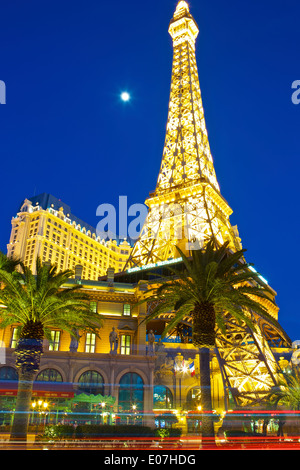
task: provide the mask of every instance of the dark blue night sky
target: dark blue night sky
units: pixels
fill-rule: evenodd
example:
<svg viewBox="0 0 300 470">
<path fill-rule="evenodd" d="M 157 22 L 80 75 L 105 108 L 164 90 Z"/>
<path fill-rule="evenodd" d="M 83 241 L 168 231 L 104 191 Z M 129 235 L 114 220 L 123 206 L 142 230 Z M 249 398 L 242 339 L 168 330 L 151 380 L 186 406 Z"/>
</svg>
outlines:
<svg viewBox="0 0 300 470">
<path fill-rule="evenodd" d="M 1 50 L 0 77 L 7 85 L 6 105 L 0 105 L 1 199 L 1 220 L 0 247 L 4 252 L 9 239 L 11 218 L 24 198 L 44 192 L 50 193 L 70 205 L 73 213 L 93 226 L 97 226 L 96 208 L 101 203 L 117 204 L 119 195 L 128 195 L 128 204 L 142 203 L 155 187 L 163 150 L 172 64 L 172 44 L 167 29 L 177 3 L 173 0 L 126 1 L 78 0 L 12 0 L 2 2 L 0 37 Z M 292 103 L 292 82 L 300 79 L 300 0 L 190 0 L 190 9 L 200 28 L 196 52 L 207 127 L 217 175 L 222 194 L 234 211 L 230 222 L 238 226 L 247 257 L 278 293 L 277 301 L 280 307 L 280 322 L 292 339 L 300 339 L 300 317 L 298 293 L 299 237 L 299 207 L 300 106 Z M 123 103 L 119 97 L 124 89 L 132 95 L 131 102 Z"/>
</svg>

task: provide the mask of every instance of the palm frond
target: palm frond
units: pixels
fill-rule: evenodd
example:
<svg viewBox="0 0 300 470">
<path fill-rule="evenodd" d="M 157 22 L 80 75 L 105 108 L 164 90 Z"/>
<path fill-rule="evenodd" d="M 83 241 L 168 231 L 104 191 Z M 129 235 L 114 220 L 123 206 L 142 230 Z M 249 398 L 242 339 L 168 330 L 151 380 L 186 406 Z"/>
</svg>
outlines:
<svg viewBox="0 0 300 470">
<path fill-rule="evenodd" d="M 226 319 L 228 314 L 234 317 L 239 323 L 243 323 L 255 331 L 256 323 L 251 312 L 255 312 L 259 316 L 265 319 L 274 326 L 284 335 L 283 329 L 270 313 L 265 305 L 271 304 L 276 305 L 271 295 L 270 290 L 259 282 L 258 274 L 248 268 L 252 265 L 247 263 L 244 258 L 245 249 L 233 252 L 229 248 L 229 243 L 225 241 L 224 245 L 216 244 L 216 240 L 210 240 L 202 250 L 193 250 L 188 258 L 178 246 L 177 250 L 183 260 L 184 270 L 168 267 L 171 276 L 160 285 L 153 288 L 149 291 L 148 302 L 157 302 L 156 306 L 146 318 L 147 322 L 166 312 L 174 312 L 175 318 L 169 323 L 173 326 L 183 318 L 183 312 L 191 315 L 196 305 L 204 305 L 208 302 L 213 305 L 216 312 L 216 321 L 220 329 L 225 330 Z M 184 311 L 189 308 L 189 312 Z"/>
</svg>

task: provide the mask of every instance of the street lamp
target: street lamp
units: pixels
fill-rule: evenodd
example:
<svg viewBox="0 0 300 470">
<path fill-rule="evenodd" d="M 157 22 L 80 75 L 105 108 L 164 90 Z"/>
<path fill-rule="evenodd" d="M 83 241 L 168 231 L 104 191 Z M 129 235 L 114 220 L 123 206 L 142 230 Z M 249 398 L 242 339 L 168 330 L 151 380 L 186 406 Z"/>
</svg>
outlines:
<svg viewBox="0 0 300 470">
<path fill-rule="evenodd" d="M 133 422 L 135 425 L 136 419 L 136 411 L 137 407 L 134 403 L 132 406 L 133 413 L 134 413 L 133 418 Z"/>
<path fill-rule="evenodd" d="M 104 409 L 106 405 L 106 403 L 104 402 L 101 403 L 102 411 L 102 424 L 104 424 L 104 415 L 105 417 Z"/>
<path fill-rule="evenodd" d="M 200 420 L 201 415 L 199 416 L 198 417 L 198 424 L 199 434 L 201 430 L 201 418 Z M 198 405 L 197 408 L 198 413 L 200 414 L 201 410 L 202 410 L 202 406 L 200 405 Z"/>
<path fill-rule="evenodd" d="M 44 416 L 44 426 L 47 414 L 46 412 L 48 407 L 48 402 L 40 399 L 40 400 L 32 402 L 31 405 L 31 406 L 33 410 L 33 419 L 34 417 L 35 411 L 39 416 L 40 420 L 39 421 L 36 415 L 36 431 L 37 433 L 38 425 L 39 424 L 41 424 L 42 416 L 43 414 Z"/>
<path fill-rule="evenodd" d="M 35 408 L 38 412 L 42 412 L 45 411 L 48 407 L 48 402 L 41 400 L 36 401 L 38 402 L 32 402 L 31 407 L 32 405 L 33 410 L 35 410 Z"/>
</svg>

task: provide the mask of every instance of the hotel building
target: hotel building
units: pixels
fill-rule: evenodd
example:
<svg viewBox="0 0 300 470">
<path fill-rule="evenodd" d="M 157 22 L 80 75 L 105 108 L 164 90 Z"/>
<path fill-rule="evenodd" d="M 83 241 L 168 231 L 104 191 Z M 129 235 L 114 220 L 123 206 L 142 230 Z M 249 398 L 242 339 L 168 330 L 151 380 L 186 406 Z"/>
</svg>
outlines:
<svg viewBox="0 0 300 470">
<path fill-rule="evenodd" d="M 59 271 L 69 269 L 78 271 L 83 279 L 97 280 L 106 274 L 108 268 L 113 268 L 116 273 L 123 270 L 131 250 L 129 243 L 125 240 L 118 244 L 113 240 L 101 240 L 95 229 L 72 214 L 69 206 L 50 194 L 45 193 L 24 200 L 16 216 L 12 218 L 12 228 L 7 251 L 8 256 L 14 256 L 21 259 L 34 273 L 36 260 L 38 256 L 43 262 L 50 262 L 57 265 Z"/>
</svg>

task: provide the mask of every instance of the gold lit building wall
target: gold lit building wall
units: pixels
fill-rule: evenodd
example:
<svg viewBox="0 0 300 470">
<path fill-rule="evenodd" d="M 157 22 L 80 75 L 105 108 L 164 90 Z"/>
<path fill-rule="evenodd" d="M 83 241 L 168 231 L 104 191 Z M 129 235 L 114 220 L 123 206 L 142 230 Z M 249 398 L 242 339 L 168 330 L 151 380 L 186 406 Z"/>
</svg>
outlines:
<svg viewBox="0 0 300 470">
<path fill-rule="evenodd" d="M 106 354 L 110 353 L 110 343 L 109 336 L 113 326 L 118 336 L 118 353 L 129 356 L 129 355 L 136 354 L 141 347 L 136 340 L 139 338 L 138 331 L 138 324 L 141 307 L 137 306 L 136 288 L 129 284 L 112 285 L 107 281 L 93 281 L 81 279 L 80 282 L 83 290 L 88 296 L 91 310 L 100 314 L 103 320 L 103 325 L 99 332 L 99 336 L 90 337 L 89 334 L 79 331 L 79 338 L 76 350 L 80 353 L 97 353 Z M 67 332 L 57 329 L 52 329 L 52 340 L 44 340 L 44 350 L 68 352 L 70 349 L 71 336 Z M 16 325 L 0 330 L 0 339 L 7 348 L 14 348 L 17 337 L 17 329 L 18 325 Z M 69 282 L 65 287 L 72 287 L 77 281 L 71 278 Z M 143 354 L 145 354 L 145 336 L 142 343 L 143 345 Z M 145 326 L 140 327 L 145 333 Z M 126 342 L 123 336 L 127 336 Z"/>
<path fill-rule="evenodd" d="M 34 273 L 37 256 L 44 262 L 50 262 L 57 265 L 59 270 L 69 269 L 74 270 L 77 265 L 82 266 L 82 278 L 96 280 L 100 277 L 106 275 L 108 268 L 113 268 L 116 273 L 122 271 L 129 255 L 131 250 L 130 246 L 125 240 L 118 245 L 114 240 L 105 241 L 96 236 L 95 232 L 88 230 L 69 218 L 68 214 L 64 214 L 62 206 L 59 211 L 49 208 L 45 210 L 40 205 L 34 206 L 26 199 L 20 211 L 12 220 L 12 228 L 7 251 L 8 256 L 19 257 Z"/>
<path fill-rule="evenodd" d="M 62 374 L 63 382 L 77 382 L 79 377 L 88 370 L 100 372 L 105 380 L 106 393 L 115 396 L 118 400 L 118 390 L 120 377 L 125 373 L 132 372 L 139 374 L 143 379 L 145 385 L 144 410 L 151 413 L 153 406 L 154 387 L 159 386 L 167 387 L 172 397 L 170 407 L 161 409 L 154 406 L 155 415 L 163 414 L 168 410 L 172 413 L 176 414 L 179 420 L 178 426 L 187 432 L 187 420 L 189 411 L 196 411 L 200 401 L 188 405 L 188 398 L 192 391 L 197 391 L 200 384 L 198 352 L 191 343 L 181 343 L 173 342 L 156 345 L 155 355 L 149 355 L 149 345 L 147 339 L 147 327 L 145 322 L 141 322 L 146 314 L 146 305 L 137 303 L 143 294 L 138 285 L 104 281 L 81 280 L 82 288 L 89 296 L 90 308 L 99 313 L 103 318 L 103 326 L 99 331 L 99 337 L 92 338 L 86 333 L 79 331 L 79 340 L 75 351 L 71 349 L 71 336 L 63 330 L 55 329 L 51 331 L 53 342 L 45 339 L 43 347 L 44 351 L 41 361 L 40 373 L 50 368 Z M 6 350 L 6 360 L 5 367 L 15 368 L 14 350 L 16 346 L 16 333 L 18 324 L 0 330 L 0 340 L 4 343 Z M 217 392 L 217 396 L 213 398 L 215 407 L 218 412 L 224 408 L 224 392 L 220 371 L 215 370 L 212 375 L 213 389 Z M 113 326 L 118 336 L 118 346 L 116 354 L 110 354 L 111 348 L 109 336 Z M 193 359 L 195 363 L 195 375 L 191 376 L 188 365 Z M 76 281 L 71 278 L 66 287 L 73 285 Z M 180 366 L 175 372 L 175 363 Z M 185 356 L 185 367 L 181 367 L 183 362 Z M 148 418 L 146 413 L 144 418 L 145 422 Z"/>
</svg>

